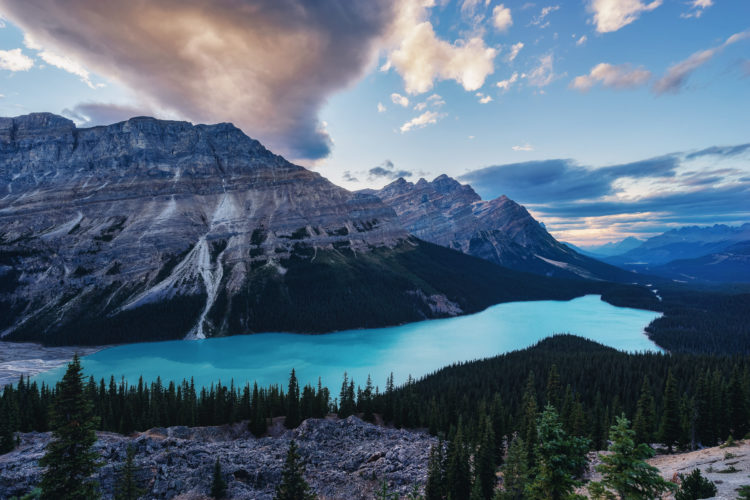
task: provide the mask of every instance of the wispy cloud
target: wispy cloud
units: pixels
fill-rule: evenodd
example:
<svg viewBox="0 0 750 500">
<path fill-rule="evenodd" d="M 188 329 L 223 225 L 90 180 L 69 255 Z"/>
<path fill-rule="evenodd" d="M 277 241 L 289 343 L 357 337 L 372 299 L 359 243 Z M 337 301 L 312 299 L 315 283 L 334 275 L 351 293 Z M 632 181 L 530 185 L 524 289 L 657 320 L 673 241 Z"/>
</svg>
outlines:
<svg viewBox="0 0 750 500">
<path fill-rule="evenodd" d="M 392 93 L 390 97 L 393 103 L 403 107 L 408 107 L 409 105 L 409 99 L 405 96 L 403 96 L 397 93 Z"/>
<path fill-rule="evenodd" d="M 525 145 L 516 145 L 512 146 L 512 150 L 514 151 L 525 152 L 529 152 L 534 150 L 534 148 L 528 143 L 523 144 Z"/>
<path fill-rule="evenodd" d="M 514 72 L 510 78 L 497 82 L 496 85 L 499 88 L 504 92 L 510 89 L 511 86 L 518 81 L 519 75 L 517 72 Z"/>
<path fill-rule="evenodd" d="M 539 15 L 535 16 L 530 23 L 530 25 L 537 26 L 540 28 L 545 28 L 550 25 L 550 21 L 546 19 L 548 15 L 560 9 L 560 5 L 553 5 L 544 7 L 543 7 Z"/>
<path fill-rule="evenodd" d="M 583 92 L 586 92 L 599 83 L 605 87 L 617 89 L 628 89 L 638 87 L 647 83 L 651 77 L 651 72 L 641 67 L 635 68 L 628 64 L 614 65 L 607 63 L 600 63 L 591 69 L 589 74 L 576 77 L 571 83 L 570 87 Z"/>
<path fill-rule="evenodd" d="M 734 34 L 725 40 L 722 44 L 712 48 L 696 52 L 686 59 L 669 67 L 665 75 L 655 82 L 653 90 L 658 94 L 671 93 L 677 93 L 684 87 L 691 74 L 729 46 L 731 45 L 750 38 L 750 30 Z"/>
<path fill-rule="evenodd" d="M 690 3 L 691 8 L 688 12 L 682 13 L 680 17 L 687 19 L 692 18 L 700 18 L 706 9 L 713 5 L 713 0 L 693 0 Z"/>
<path fill-rule="evenodd" d="M 413 118 L 404 124 L 400 127 L 400 131 L 403 133 L 407 132 L 416 128 L 422 128 L 428 125 L 437 123 L 437 121 L 441 118 L 441 114 L 437 112 L 433 111 L 425 111 L 425 112 Z"/>
<path fill-rule="evenodd" d="M 504 6 L 504 4 L 499 4 L 493 8 L 492 15 L 493 24 L 496 30 L 503 32 L 507 31 L 513 24 L 512 17 L 510 9 Z"/>
<path fill-rule="evenodd" d="M 509 63 L 510 62 L 514 61 L 522 49 L 523 49 L 524 45 L 521 41 L 517 43 L 512 45 L 509 53 L 506 59 Z"/>
</svg>

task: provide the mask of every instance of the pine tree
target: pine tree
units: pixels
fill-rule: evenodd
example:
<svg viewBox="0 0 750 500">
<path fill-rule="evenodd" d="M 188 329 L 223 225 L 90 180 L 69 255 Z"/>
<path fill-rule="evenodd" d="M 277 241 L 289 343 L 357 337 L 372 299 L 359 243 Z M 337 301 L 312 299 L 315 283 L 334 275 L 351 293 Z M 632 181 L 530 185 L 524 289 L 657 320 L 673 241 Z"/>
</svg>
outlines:
<svg viewBox="0 0 750 500">
<path fill-rule="evenodd" d="M 661 440 L 668 448 L 670 454 L 673 446 L 679 439 L 681 434 L 680 405 L 675 378 L 670 370 L 668 374 L 664 392 L 662 418 L 659 432 Z"/>
<path fill-rule="evenodd" d="M 728 388 L 728 400 L 729 406 L 728 411 L 729 422 L 731 434 L 740 438 L 744 437 L 747 433 L 750 422 L 750 416 L 748 413 L 748 405 L 745 397 L 745 393 L 738 370 L 735 370 L 730 380 Z"/>
<path fill-rule="evenodd" d="M 458 429 L 454 437 L 450 442 L 448 448 L 445 470 L 446 480 L 446 488 L 448 496 L 451 500 L 468 500 L 471 492 L 471 477 L 468 453 L 464 439 L 462 425 L 459 423 Z"/>
<path fill-rule="evenodd" d="M 536 461 L 536 444 L 538 435 L 537 432 L 537 418 L 538 414 L 537 399 L 534 380 L 534 373 L 530 372 L 527 382 L 526 388 L 522 400 L 522 420 L 521 429 L 522 437 L 527 446 L 526 449 L 527 468 L 531 472 Z"/>
<path fill-rule="evenodd" d="M 496 483 L 495 466 L 495 455 L 494 451 L 495 443 L 495 436 L 489 418 L 485 417 L 484 421 L 483 430 L 480 443 L 474 458 L 474 490 L 478 484 L 482 500 L 488 500 L 492 498 Z"/>
<path fill-rule="evenodd" d="M 501 469 L 503 480 L 503 489 L 494 496 L 498 500 L 523 500 L 525 497 L 525 492 L 529 479 L 529 475 L 526 460 L 526 445 L 521 437 L 515 437 L 510 444 L 506 460 Z"/>
<path fill-rule="evenodd" d="M 428 463 L 428 471 L 427 482 L 425 486 L 425 500 L 441 500 L 444 498 L 445 486 L 445 480 L 443 444 L 441 439 L 437 445 L 432 446 Z"/>
<path fill-rule="evenodd" d="M 15 407 L 15 400 L 12 394 L 7 394 L 5 400 L 7 401 L 0 401 L 0 455 L 10 452 L 16 447 L 15 433 L 17 422 Z M 4 390 L 10 393 L 13 391 L 12 386 L 8 385 Z"/>
<path fill-rule="evenodd" d="M 299 386 L 294 369 L 292 369 L 290 376 L 288 387 L 286 417 L 284 423 L 285 427 L 292 429 L 300 425 L 300 402 L 299 404 L 300 397 Z"/>
<path fill-rule="evenodd" d="M 145 494 L 145 490 L 139 487 L 136 477 L 138 470 L 134 462 L 135 452 L 135 448 L 131 445 L 129 445 L 126 452 L 126 460 L 119 474 L 118 481 L 115 488 L 116 492 L 114 496 L 115 500 L 136 500 L 141 496 Z"/>
<path fill-rule="evenodd" d="M 553 406 L 547 405 L 538 420 L 538 427 L 537 462 L 534 472 L 534 480 L 526 490 L 528 496 L 534 499 L 545 500 L 561 500 L 569 497 L 577 486 L 582 484 L 575 478 L 582 473 L 587 463 L 586 456 L 588 449 L 588 440 L 578 437 L 572 437 L 567 435 L 563 428 L 558 415 Z"/>
<path fill-rule="evenodd" d="M 265 409 L 259 393 L 257 382 L 254 385 L 251 402 L 251 416 L 249 424 L 249 430 L 257 437 L 259 437 L 266 433 L 267 427 Z"/>
<path fill-rule="evenodd" d="M 635 432 L 635 439 L 636 443 L 651 443 L 654 437 L 654 433 L 656 418 L 655 403 L 653 393 L 652 393 L 648 377 L 644 377 L 640 395 L 637 405 L 636 413 L 633 424 L 633 429 Z"/>
<path fill-rule="evenodd" d="M 276 491 L 275 500 L 313 500 L 317 497 L 309 490 L 311 489 L 303 477 L 304 473 L 304 468 L 300 461 L 301 460 L 296 443 L 292 440 L 290 443 L 282 473 L 281 481 Z"/>
<path fill-rule="evenodd" d="M 702 476 L 699 469 L 695 469 L 688 475 L 680 474 L 681 484 L 680 488 L 675 494 L 675 500 L 694 500 L 714 497 L 717 492 L 717 488 L 713 482 Z"/>
<path fill-rule="evenodd" d="M 226 497 L 227 491 L 227 484 L 223 476 L 223 475 L 219 458 L 217 458 L 214 465 L 211 489 L 210 493 L 211 497 L 218 500 Z"/>
<path fill-rule="evenodd" d="M 562 400 L 563 396 L 559 373 L 556 365 L 552 364 L 549 371 L 546 392 L 546 397 L 547 401 L 546 404 L 551 405 L 560 413 L 562 406 Z"/>
<path fill-rule="evenodd" d="M 362 393 L 362 400 L 361 404 L 363 413 L 363 418 L 365 421 L 372 422 L 374 421 L 373 406 L 373 385 L 372 380 L 370 375 L 368 374 L 365 390 Z"/>
<path fill-rule="evenodd" d="M 42 467 L 46 467 L 41 480 L 42 498 L 46 500 L 87 500 L 99 498 L 97 484 L 90 478 L 100 465 L 97 461 L 98 454 L 91 449 L 97 438 L 95 432 L 97 422 L 93 415 L 93 406 L 84 393 L 82 369 L 79 358 L 75 355 L 58 386 L 52 416 L 53 440 L 48 444 L 46 453 L 39 462 Z"/>
<path fill-rule="evenodd" d="M 635 431 L 630 429 L 630 423 L 623 413 L 610 430 L 610 438 L 612 442 L 609 448 L 611 454 L 599 456 L 603 463 L 597 467 L 597 471 L 601 473 L 603 478 L 599 484 L 603 489 L 608 489 L 615 492 L 621 499 L 641 499 L 660 498 L 663 493 L 671 489 L 673 485 L 662 478 L 656 468 L 648 464 L 645 460 L 653 456 L 655 452 L 646 443 L 635 444 Z M 593 484 L 589 487 L 594 491 Z"/>
</svg>

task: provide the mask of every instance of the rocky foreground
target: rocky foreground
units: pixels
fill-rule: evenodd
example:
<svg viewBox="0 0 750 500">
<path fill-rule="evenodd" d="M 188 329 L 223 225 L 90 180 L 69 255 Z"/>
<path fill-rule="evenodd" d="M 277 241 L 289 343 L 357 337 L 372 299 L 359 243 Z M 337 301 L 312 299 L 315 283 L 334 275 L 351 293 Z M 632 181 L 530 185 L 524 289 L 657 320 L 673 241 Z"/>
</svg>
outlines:
<svg viewBox="0 0 750 500">
<path fill-rule="evenodd" d="M 306 480 L 320 497 L 328 499 L 361 499 L 374 497 L 374 491 L 386 480 L 392 490 L 404 495 L 412 489 L 414 484 L 422 484 L 426 481 L 429 450 L 437 440 L 426 433 L 385 428 L 365 423 L 354 416 L 344 420 L 326 419 L 307 419 L 296 430 L 286 431 L 279 428 L 280 421 L 271 430 L 272 437 L 256 438 L 242 425 L 196 428 L 179 427 L 157 428 L 128 437 L 112 433 L 99 433 L 96 448 L 106 465 L 99 471 L 98 477 L 105 500 L 111 498 L 118 472 L 125 459 L 127 445 L 132 444 L 137 448 L 136 463 L 140 469 L 139 479 L 148 492 L 147 498 L 205 498 L 209 491 L 214 463 L 218 457 L 228 484 L 228 497 L 234 499 L 271 499 L 281 476 L 281 471 L 290 440 L 296 440 L 306 467 Z M 36 464 L 50 438 L 50 433 L 30 433 L 21 435 L 21 445 L 13 452 L 0 456 L 0 499 L 26 493 L 40 480 L 41 470 Z"/>
</svg>

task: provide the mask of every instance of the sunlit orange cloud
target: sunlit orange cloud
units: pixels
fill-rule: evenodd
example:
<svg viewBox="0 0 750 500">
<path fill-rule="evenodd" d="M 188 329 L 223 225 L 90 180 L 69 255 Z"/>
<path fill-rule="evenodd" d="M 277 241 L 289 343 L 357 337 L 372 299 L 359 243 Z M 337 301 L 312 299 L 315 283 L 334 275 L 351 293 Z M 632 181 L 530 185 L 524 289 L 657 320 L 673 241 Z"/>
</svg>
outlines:
<svg viewBox="0 0 750 500">
<path fill-rule="evenodd" d="M 555 217 L 545 217 L 543 213 L 530 211 L 535 218 L 549 225 L 548 230 L 556 239 L 581 246 L 590 246 L 602 244 L 631 236 L 643 239 L 661 233 L 647 230 L 653 225 L 653 220 L 657 220 L 666 214 L 653 212 L 644 212 L 593 217 L 588 217 L 576 219 Z M 675 228 L 680 224 L 674 224 Z"/>
</svg>

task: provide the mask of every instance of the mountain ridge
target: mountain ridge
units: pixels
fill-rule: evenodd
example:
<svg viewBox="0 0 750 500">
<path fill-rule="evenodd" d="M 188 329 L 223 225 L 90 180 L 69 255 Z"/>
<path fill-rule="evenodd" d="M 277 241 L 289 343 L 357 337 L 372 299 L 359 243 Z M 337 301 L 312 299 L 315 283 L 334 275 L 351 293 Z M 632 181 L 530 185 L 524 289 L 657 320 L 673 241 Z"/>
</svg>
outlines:
<svg viewBox="0 0 750 500">
<path fill-rule="evenodd" d="M 558 241 L 548 233 L 542 224 L 535 220 L 523 206 L 503 195 L 492 200 L 484 200 L 467 184 L 461 184 L 444 173 L 430 182 L 422 178 L 414 184 L 401 178 L 394 181 L 377 191 L 365 191 L 377 196 L 396 211 L 400 221 L 410 233 L 424 240 L 469 254 L 512 269 L 543 275 L 578 279 L 611 280 L 629 282 L 637 281 L 637 276 L 579 253 Z"/>
<path fill-rule="evenodd" d="M 348 328 L 384 326 L 423 319 L 475 312 L 495 303 L 510 300 L 568 298 L 597 291 L 589 285 L 532 277 L 415 239 L 400 224 L 394 211 L 373 195 L 353 193 L 274 154 L 230 124 L 202 125 L 140 117 L 107 126 L 79 129 L 68 119 L 44 113 L 0 119 L 0 176 L 6 191 L 0 193 L 0 311 L 0 335 L 9 340 L 31 340 L 54 344 L 96 344 L 274 331 L 322 332 Z"/>
</svg>

